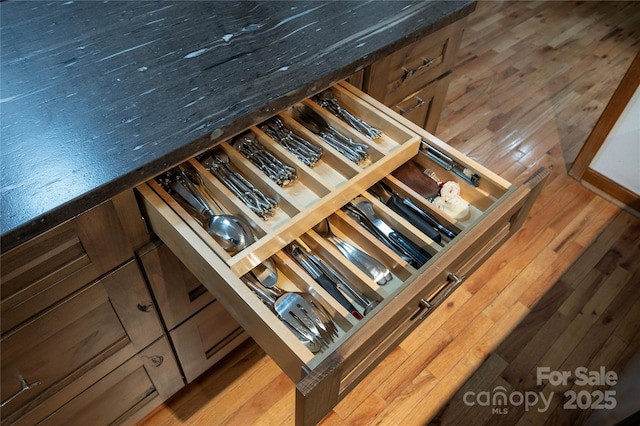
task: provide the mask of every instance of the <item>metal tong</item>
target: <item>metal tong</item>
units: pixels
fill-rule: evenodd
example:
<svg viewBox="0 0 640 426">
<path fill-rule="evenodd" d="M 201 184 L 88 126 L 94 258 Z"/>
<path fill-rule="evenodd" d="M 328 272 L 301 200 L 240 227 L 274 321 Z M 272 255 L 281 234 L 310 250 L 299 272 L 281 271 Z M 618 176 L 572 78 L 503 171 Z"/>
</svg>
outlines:
<svg viewBox="0 0 640 426">
<path fill-rule="evenodd" d="M 372 126 L 362 119 L 358 117 L 342 106 L 331 89 L 327 89 L 314 97 L 314 100 L 321 106 L 326 109 L 356 130 L 371 139 L 379 138 L 382 134 L 381 130 Z"/>
<path fill-rule="evenodd" d="M 479 185 L 480 176 L 472 170 L 463 166 L 455 160 L 439 150 L 428 144 L 425 140 L 421 140 L 421 151 L 435 162 L 447 170 L 450 171 L 477 188 Z"/>
<path fill-rule="evenodd" d="M 338 283 L 333 280 L 331 276 L 327 274 L 327 270 L 320 266 L 317 258 L 313 259 L 313 254 L 304 249 L 297 242 L 291 242 L 285 249 L 286 251 L 307 273 L 339 303 L 356 318 L 360 320 L 364 317 L 342 293 L 338 287 Z M 372 303 L 362 295 L 363 298 L 362 303 L 366 306 Z M 347 286 L 342 289 L 348 292 Z M 342 285 L 347 280 L 343 280 Z M 358 300 L 356 296 L 354 300 Z M 366 311 L 368 312 L 371 308 Z"/>
</svg>

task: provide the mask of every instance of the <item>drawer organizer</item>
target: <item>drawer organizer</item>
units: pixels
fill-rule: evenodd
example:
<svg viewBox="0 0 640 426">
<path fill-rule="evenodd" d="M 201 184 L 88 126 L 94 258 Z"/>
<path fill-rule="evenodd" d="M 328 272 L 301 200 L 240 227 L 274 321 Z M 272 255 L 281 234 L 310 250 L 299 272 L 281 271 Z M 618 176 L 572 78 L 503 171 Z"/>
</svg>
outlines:
<svg viewBox="0 0 640 426">
<path fill-rule="evenodd" d="M 345 108 L 382 131 L 382 137 L 370 141 L 310 99 L 304 100 L 277 115 L 295 133 L 323 148 L 323 155 L 316 167 L 309 167 L 266 135 L 259 126 L 248 129 L 265 148 L 282 161 L 297 168 L 298 180 L 287 187 L 279 187 L 235 149 L 232 140 L 219 143 L 213 149 L 224 152 L 229 162 L 261 191 L 279 202 L 275 214 L 265 220 L 258 216 L 206 169 L 200 161 L 207 156 L 206 152 L 188 161 L 202 178 L 202 183 L 228 213 L 246 218 L 257 237 L 255 242 L 237 253 L 227 253 L 182 206 L 154 179 L 138 187 L 148 220 L 154 231 L 203 284 L 213 292 L 233 317 L 297 385 L 296 406 L 296 424 L 316 424 L 411 331 L 453 291 L 522 224 L 548 173 L 542 168 L 519 189 L 453 149 L 435 137 L 345 82 L 330 88 Z M 331 318 L 337 333 L 327 347 L 311 351 L 240 278 L 268 258 L 277 266 L 277 287 L 289 292 L 303 292 L 312 295 Z M 292 243 L 310 250 L 339 273 L 375 306 L 361 319 L 351 313 L 310 276 L 289 254 Z M 460 196 L 469 206 L 469 212 L 464 218 L 456 220 L 394 175 L 395 171 L 408 161 L 436 173 L 441 182 L 454 181 L 460 185 Z M 372 208 L 375 214 L 421 249 L 430 259 L 425 263 L 416 265 L 382 243 L 362 226 L 346 205 L 356 198 Z M 368 145 L 369 159 L 359 164 L 348 160 L 299 123 L 297 115 L 301 108 L 311 108 L 333 126 L 356 141 Z M 362 249 L 382 263 L 391 273 L 389 281 L 381 285 L 352 265 L 330 241 L 318 232 L 316 226 L 327 218 L 334 235 Z M 434 217 L 456 235 L 431 238 L 393 210 L 379 197 L 381 187 L 414 204 Z M 362 307 L 350 299 L 361 314 Z"/>
</svg>

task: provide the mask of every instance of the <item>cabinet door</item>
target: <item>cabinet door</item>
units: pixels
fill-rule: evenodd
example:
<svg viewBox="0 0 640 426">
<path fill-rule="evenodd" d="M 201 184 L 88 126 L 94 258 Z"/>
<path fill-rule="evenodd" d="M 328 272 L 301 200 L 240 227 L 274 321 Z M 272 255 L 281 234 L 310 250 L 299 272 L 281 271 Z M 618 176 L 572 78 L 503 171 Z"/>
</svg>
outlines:
<svg viewBox="0 0 640 426">
<path fill-rule="evenodd" d="M 3 334 L 50 306 L 133 257 L 135 245 L 145 238 L 146 232 L 143 227 L 140 213 L 132 191 L 127 191 L 121 195 L 98 206 L 82 215 L 63 224 L 5 253 L 0 258 L 1 266 L 0 292 L 2 321 L 0 327 Z"/>
<path fill-rule="evenodd" d="M 102 279 L 80 289 L 18 327 L 2 335 L 1 346 L 2 366 L 1 383 L 2 417 L 11 422 L 21 419 L 28 423 L 40 420 L 66 403 L 113 369 L 163 335 L 163 331 L 150 296 L 136 263 L 131 261 Z"/>
<path fill-rule="evenodd" d="M 462 19 L 394 53 L 365 69 L 362 90 L 387 106 L 392 106 L 398 104 L 412 94 L 419 91 L 432 81 L 451 71 L 456 58 L 457 51 L 461 40 L 466 19 Z"/>
</svg>

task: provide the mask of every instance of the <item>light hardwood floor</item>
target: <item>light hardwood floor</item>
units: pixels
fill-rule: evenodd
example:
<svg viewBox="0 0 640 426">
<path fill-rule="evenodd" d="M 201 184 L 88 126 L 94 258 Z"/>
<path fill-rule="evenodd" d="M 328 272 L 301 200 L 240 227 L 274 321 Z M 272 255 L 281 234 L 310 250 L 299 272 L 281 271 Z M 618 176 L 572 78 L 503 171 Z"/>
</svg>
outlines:
<svg viewBox="0 0 640 426">
<path fill-rule="evenodd" d="M 640 2 L 514 2 L 482 1 L 469 20 L 437 136 L 517 185 L 543 165 L 553 171 L 523 228 L 402 343 L 364 381 L 323 420 L 322 425 L 425 425 L 431 422 L 446 424 L 582 424 L 591 412 L 563 409 L 562 391 L 572 386 L 535 386 L 536 367 L 573 371 L 579 365 L 595 371 L 601 366 L 618 373 L 640 346 L 640 221 L 585 189 L 566 172 L 640 46 Z M 294 385 L 254 343 L 246 342 L 234 354 L 186 388 L 142 423 L 146 425 L 293 425 Z M 542 411 L 511 405 L 505 414 L 492 414 L 491 407 L 469 406 L 462 400 L 465 392 L 491 391 L 501 385 L 509 392 L 534 390 L 553 397 L 549 409 Z"/>
</svg>

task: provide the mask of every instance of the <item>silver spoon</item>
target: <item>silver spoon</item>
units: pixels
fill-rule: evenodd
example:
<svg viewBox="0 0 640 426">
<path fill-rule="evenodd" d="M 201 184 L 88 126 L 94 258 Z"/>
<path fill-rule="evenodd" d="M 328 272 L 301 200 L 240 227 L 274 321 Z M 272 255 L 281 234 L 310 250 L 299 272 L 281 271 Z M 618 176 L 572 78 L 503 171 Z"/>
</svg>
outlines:
<svg viewBox="0 0 640 426">
<path fill-rule="evenodd" d="M 205 229 L 225 251 L 234 254 L 249 246 L 254 240 L 253 234 L 251 228 L 234 216 L 230 215 L 218 215 L 213 212 L 195 186 L 190 184 L 190 182 L 181 171 L 178 175 L 184 179 L 173 179 L 170 185 L 171 189 L 181 197 L 197 216 L 201 218 Z"/>
<path fill-rule="evenodd" d="M 367 253 L 346 242 L 333 234 L 331 231 L 329 220 L 325 219 L 313 228 L 318 234 L 334 244 L 346 258 L 379 285 L 383 285 L 392 279 L 391 272 L 381 263 Z"/>
<path fill-rule="evenodd" d="M 213 212 L 212 208 L 214 204 L 218 211 L 216 217 L 232 218 L 243 230 L 244 237 L 246 242 L 243 247 L 238 246 L 235 251 L 231 250 L 227 250 L 224 245 L 225 250 L 234 253 L 240 251 L 255 242 L 257 238 L 250 225 L 243 217 L 230 215 L 224 212 L 222 207 L 208 190 L 202 178 L 196 169 L 189 162 L 179 166 L 180 171 L 187 180 L 187 190 L 190 183 L 192 188 L 202 199 L 201 201 Z M 278 279 L 277 269 L 272 258 L 269 258 L 256 266 L 252 271 L 257 280 L 264 286 L 268 288 L 275 286 Z M 204 196 L 206 194 L 211 203 L 207 202 Z M 228 241 L 226 243 L 229 247 L 232 243 Z"/>
</svg>

